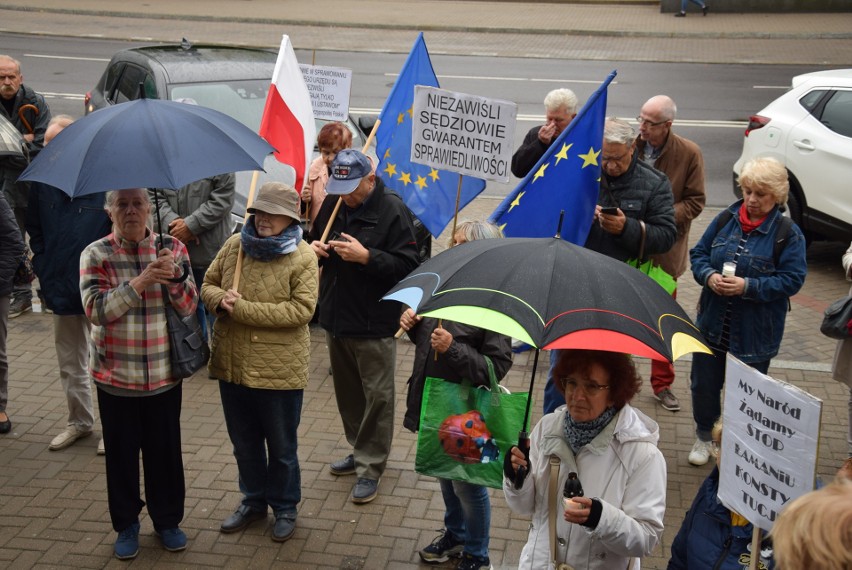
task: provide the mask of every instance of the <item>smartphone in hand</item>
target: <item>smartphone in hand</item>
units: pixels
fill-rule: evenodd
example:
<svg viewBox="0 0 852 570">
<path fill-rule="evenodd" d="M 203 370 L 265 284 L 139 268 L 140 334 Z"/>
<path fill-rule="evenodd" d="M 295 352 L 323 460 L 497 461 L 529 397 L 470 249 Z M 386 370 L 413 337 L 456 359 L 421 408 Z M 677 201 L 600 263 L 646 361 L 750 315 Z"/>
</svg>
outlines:
<svg viewBox="0 0 852 570">
<path fill-rule="evenodd" d="M 616 216 L 618 215 L 618 208 L 616 207 L 602 207 L 600 213 L 607 215 Z"/>
</svg>

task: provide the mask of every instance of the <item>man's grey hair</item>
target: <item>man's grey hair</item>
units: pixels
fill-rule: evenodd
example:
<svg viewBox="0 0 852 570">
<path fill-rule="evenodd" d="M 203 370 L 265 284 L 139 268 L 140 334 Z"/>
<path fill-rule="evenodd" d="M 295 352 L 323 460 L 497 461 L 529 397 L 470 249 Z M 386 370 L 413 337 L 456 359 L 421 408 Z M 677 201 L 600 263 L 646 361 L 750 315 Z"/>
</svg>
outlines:
<svg viewBox="0 0 852 570">
<path fill-rule="evenodd" d="M 475 220 L 466 220 L 459 223 L 454 233 L 461 234 L 467 242 L 483 239 L 492 239 L 504 237 L 501 229 L 492 222 Z M 455 236 L 450 236 L 450 246 L 452 247 Z"/>
<path fill-rule="evenodd" d="M 10 56 L 4 54 L 0 54 L 0 61 L 4 60 L 7 62 L 14 64 L 17 68 L 17 72 L 20 76 L 21 72 L 21 65 L 19 61 L 15 59 Z"/>
<path fill-rule="evenodd" d="M 576 114 L 578 105 L 578 98 L 572 90 L 565 88 L 560 88 L 551 91 L 547 94 L 544 100 L 544 105 L 546 110 L 552 112 L 564 108 L 570 114 Z"/>
<path fill-rule="evenodd" d="M 647 100 L 646 105 L 650 103 L 658 108 L 662 119 L 666 121 L 673 121 L 676 117 L 677 111 L 677 107 L 673 99 L 666 95 L 657 95 Z"/>
<path fill-rule="evenodd" d="M 104 205 L 106 209 L 110 209 L 114 204 L 117 198 L 118 192 L 125 190 L 143 190 L 142 194 L 146 202 L 150 205 L 151 203 L 150 197 L 146 188 L 130 188 L 126 189 L 107 191 L 105 198 L 105 204 Z"/>
<path fill-rule="evenodd" d="M 48 124 L 48 128 L 53 125 L 58 125 L 62 128 L 66 127 L 75 121 L 75 118 L 69 115 L 65 114 L 61 114 L 57 115 L 53 115 Z"/>
<path fill-rule="evenodd" d="M 630 146 L 634 143 L 636 136 L 633 128 L 627 121 L 613 117 L 607 117 L 604 128 L 604 143 L 622 144 Z"/>
</svg>

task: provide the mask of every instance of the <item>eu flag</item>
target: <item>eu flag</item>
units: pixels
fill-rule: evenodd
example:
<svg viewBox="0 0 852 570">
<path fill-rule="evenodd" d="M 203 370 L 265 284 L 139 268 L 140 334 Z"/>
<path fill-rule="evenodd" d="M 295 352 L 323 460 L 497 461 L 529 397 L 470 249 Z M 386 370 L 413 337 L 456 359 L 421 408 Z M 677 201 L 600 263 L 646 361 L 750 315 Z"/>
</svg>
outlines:
<svg viewBox="0 0 852 570">
<path fill-rule="evenodd" d="M 460 174 L 436 169 L 410 161 L 411 148 L 414 89 L 415 85 L 439 87 L 421 31 L 379 116 L 380 123 L 376 131 L 377 151 L 380 160 L 377 173 L 386 186 L 400 195 L 408 207 L 420 220 L 433 236 L 438 236 L 455 214 L 459 179 Z M 485 180 L 464 176 L 459 204 L 459 209 L 463 208 L 485 188 Z"/>
<path fill-rule="evenodd" d="M 560 212 L 566 212 L 560 235 L 563 239 L 581 246 L 585 244 L 592 221 L 598 194 L 601 169 L 599 159 L 603 137 L 603 128 L 606 116 L 607 87 L 617 74 L 614 70 L 592 96 L 528 174 L 491 215 L 490 220 L 501 227 L 507 237 L 553 237 L 558 231 Z"/>
</svg>

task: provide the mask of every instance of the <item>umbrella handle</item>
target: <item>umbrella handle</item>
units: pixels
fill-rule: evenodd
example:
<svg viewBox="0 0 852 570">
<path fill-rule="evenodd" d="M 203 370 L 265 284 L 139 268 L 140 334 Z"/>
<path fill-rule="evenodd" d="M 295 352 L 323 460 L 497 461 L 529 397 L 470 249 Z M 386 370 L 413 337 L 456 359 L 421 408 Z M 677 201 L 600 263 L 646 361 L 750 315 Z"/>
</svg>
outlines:
<svg viewBox="0 0 852 570">
<path fill-rule="evenodd" d="M 181 276 L 168 279 L 171 283 L 181 283 L 187 279 L 190 273 L 190 270 L 188 266 L 184 265 L 182 268 L 183 272 Z"/>
<path fill-rule="evenodd" d="M 528 465 L 529 465 L 529 460 L 530 442 L 529 437 L 526 431 L 519 431 L 517 448 L 523 453 Z M 514 485 L 515 489 L 521 489 L 528 473 L 528 469 L 524 467 L 518 466 L 514 480 Z"/>
</svg>

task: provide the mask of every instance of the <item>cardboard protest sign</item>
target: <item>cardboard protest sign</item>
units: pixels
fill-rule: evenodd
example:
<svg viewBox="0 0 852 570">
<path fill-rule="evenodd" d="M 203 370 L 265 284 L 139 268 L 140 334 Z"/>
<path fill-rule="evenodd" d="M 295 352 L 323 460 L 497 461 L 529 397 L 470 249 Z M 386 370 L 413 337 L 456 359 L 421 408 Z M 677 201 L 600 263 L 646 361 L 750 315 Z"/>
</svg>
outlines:
<svg viewBox="0 0 852 570">
<path fill-rule="evenodd" d="M 726 368 L 722 446 L 721 450 L 719 498 L 726 507 L 740 514 L 756 526 L 767 531 L 771 529 L 779 513 L 788 502 L 812 490 L 815 472 L 822 401 L 794 386 L 774 379 L 757 371 L 728 354 Z"/>
<path fill-rule="evenodd" d="M 311 102 L 315 118 L 336 121 L 344 121 L 348 118 L 352 74 L 352 70 L 340 68 L 299 64 L 305 83 L 311 98 Z"/>
<path fill-rule="evenodd" d="M 517 107 L 515 103 L 417 85 L 414 93 L 411 161 L 477 178 L 505 182 L 509 180 Z"/>
</svg>

